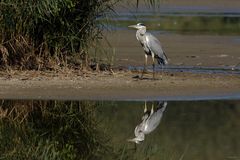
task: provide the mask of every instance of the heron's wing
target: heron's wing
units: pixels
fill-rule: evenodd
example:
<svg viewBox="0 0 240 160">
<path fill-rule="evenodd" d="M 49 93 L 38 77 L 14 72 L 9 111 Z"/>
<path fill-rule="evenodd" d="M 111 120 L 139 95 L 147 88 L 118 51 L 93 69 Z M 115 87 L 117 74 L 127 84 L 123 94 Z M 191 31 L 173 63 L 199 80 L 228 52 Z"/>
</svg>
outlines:
<svg viewBox="0 0 240 160">
<path fill-rule="evenodd" d="M 162 116 L 162 114 L 158 114 L 154 113 L 151 117 L 150 116 L 147 122 L 146 120 L 146 123 L 145 127 L 143 131 L 145 134 L 148 134 L 157 128 L 157 127 L 160 123 Z"/>
<path fill-rule="evenodd" d="M 153 52 L 155 55 L 155 57 L 160 58 L 162 59 L 164 64 L 166 63 L 166 64 L 168 63 L 167 60 L 168 59 L 161 46 L 161 44 L 159 40 L 154 36 L 150 33 L 145 33 L 146 38 L 147 46 L 151 52 Z"/>
<path fill-rule="evenodd" d="M 134 133 L 136 137 L 140 134 L 138 133 L 141 133 L 144 128 L 145 124 L 145 121 L 142 122 L 135 127 Z"/>
<path fill-rule="evenodd" d="M 167 102 L 159 102 L 158 106 L 157 111 L 156 111 L 147 119 L 146 124 L 146 125 L 144 133 L 147 134 L 151 132 L 156 129 L 158 125 L 159 125 L 163 115 L 164 110 L 165 111 L 167 104 Z"/>
</svg>

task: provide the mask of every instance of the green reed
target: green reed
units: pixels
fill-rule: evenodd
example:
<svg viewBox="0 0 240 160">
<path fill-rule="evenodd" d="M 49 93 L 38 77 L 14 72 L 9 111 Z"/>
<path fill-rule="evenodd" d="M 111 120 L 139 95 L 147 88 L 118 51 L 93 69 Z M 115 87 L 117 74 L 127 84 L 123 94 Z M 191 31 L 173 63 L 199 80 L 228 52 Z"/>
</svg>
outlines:
<svg viewBox="0 0 240 160">
<path fill-rule="evenodd" d="M 72 64 L 77 65 L 83 64 L 88 54 L 88 48 L 93 45 L 96 40 L 101 37 L 103 26 L 97 19 L 105 16 L 112 10 L 113 2 L 110 0 L 45 0 L 38 1 L 32 0 L 2 0 L 0 4 L 0 65 L 16 66 L 17 68 L 28 69 L 40 69 L 49 68 L 51 69 L 57 66 L 64 66 Z M 76 57 L 81 61 L 75 61 Z"/>
</svg>

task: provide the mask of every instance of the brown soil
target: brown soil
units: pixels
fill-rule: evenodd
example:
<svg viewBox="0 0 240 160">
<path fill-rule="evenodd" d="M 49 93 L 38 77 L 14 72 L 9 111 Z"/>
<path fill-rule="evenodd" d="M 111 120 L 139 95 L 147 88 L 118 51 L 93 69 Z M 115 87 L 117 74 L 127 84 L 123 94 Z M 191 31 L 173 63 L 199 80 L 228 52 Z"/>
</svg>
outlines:
<svg viewBox="0 0 240 160">
<path fill-rule="evenodd" d="M 74 71 L 70 71 L 66 74 L 60 73 L 25 72 L 19 73 L 12 76 L 2 75 L 0 81 L 0 99 L 60 99 L 83 100 L 128 100 L 132 99 L 139 100 L 146 100 L 153 99 L 151 100 L 168 99 L 189 99 L 199 97 L 211 98 L 213 96 L 237 95 L 239 99 L 240 87 L 240 76 L 232 76 L 199 74 L 181 73 L 170 74 L 165 72 L 162 78 L 159 72 L 157 76 L 158 80 L 151 80 L 152 74 L 150 73 L 146 75 L 144 80 L 140 80 L 132 77 L 140 74 L 138 73 L 133 73 L 129 71 L 118 71 L 112 75 L 110 72 L 91 72 L 81 75 Z"/>
</svg>

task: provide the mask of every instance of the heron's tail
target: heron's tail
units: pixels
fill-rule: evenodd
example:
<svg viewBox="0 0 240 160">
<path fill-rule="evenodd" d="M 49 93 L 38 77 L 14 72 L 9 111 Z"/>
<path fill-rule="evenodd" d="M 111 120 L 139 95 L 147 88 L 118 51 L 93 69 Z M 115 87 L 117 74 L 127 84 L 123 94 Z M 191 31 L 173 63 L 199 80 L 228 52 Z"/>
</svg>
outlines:
<svg viewBox="0 0 240 160">
<path fill-rule="evenodd" d="M 157 110 L 161 110 L 161 112 L 164 112 L 165 108 L 166 110 L 167 102 L 165 101 L 159 101 L 158 103 Z"/>
<path fill-rule="evenodd" d="M 163 53 L 163 57 L 157 57 L 157 60 L 159 65 L 167 65 L 168 63 L 168 59 L 164 51 Z"/>
<path fill-rule="evenodd" d="M 158 57 L 157 60 L 159 65 L 167 65 L 168 64 L 168 60 L 166 59 L 165 59 Z"/>
</svg>

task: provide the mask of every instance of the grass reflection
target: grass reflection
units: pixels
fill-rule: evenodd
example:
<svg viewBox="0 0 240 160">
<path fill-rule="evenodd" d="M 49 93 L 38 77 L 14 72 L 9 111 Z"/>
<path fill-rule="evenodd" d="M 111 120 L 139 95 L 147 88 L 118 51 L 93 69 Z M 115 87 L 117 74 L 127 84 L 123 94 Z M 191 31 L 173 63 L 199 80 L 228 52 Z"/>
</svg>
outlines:
<svg viewBox="0 0 240 160">
<path fill-rule="evenodd" d="M 109 152 L 109 148 L 106 144 L 107 140 L 98 127 L 98 123 L 95 118 L 95 110 L 96 106 L 95 103 L 87 102 L 40 101 L 2 101 L 0 109 L 1 118 L 0 121 L 0 159 L 75 159 L 98 159 Z"/>
</svg>

